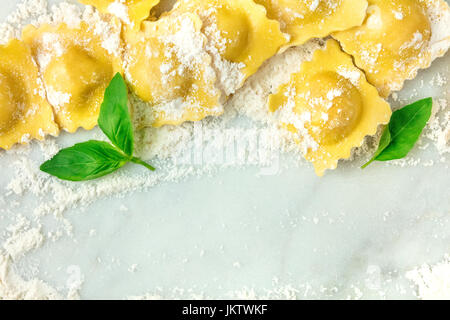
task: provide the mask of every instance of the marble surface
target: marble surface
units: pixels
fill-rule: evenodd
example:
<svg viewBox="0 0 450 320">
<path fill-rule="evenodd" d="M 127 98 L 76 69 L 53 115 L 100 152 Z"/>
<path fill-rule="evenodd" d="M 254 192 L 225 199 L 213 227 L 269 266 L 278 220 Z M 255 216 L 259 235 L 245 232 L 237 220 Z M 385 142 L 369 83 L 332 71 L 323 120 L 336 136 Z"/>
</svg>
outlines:
<svg viewBox="0 0 450 320">
<path fill-rule="evenodd" d="M 251 296 L 288 298 L 414 298 L 414 287 L 405 277 L 405 272 L 424 263 L 435 263 L 450 251 L 450 203 L 449 160 L 443 163 L 438 161 L 432 166 L 397 166 L 376 163 L 364 171 L 358 169 L 358 163 L 345 163 L 337 170 L 320 179 L 315 176 L 311 166 L 290 166 L 273 176 L 258 176 L 258 168 L 229 168 L 211 176 L 189 178 L 180 182 L 159 185 L 146 192 L 136 192 L 126 197 L 102 199 L 82 209 L 71 210 L 64 215 L 73 227 L 73 235 L 54 242 L 50 240 L 15 263 L 18 273 L 40 278 L 63 292 L 67 291 L 70 278 L 78 274 L 84 281 L 80 293 L 82 298 L 118 299 L 145 294 L 182 298 L 202 297 L 219 298 Z M 413 100 L 429 95 L 449 98 L 449 86 L 417 89 L 422 79 L 426 84 L 436 71 L 448 71 L 450 54 L 435 63 L 431 69 L 421 72 L 417 80 L 409 82 L 400 96 L 409 97 L 415 90 L 419 93 Z M 0 156 L 0 191 L 4 189 L 12 176 L 8 169 L 15 156 Z M 414 156 L 436 160 L 440 158 L 433 146 L 424 150 L 414 149 Z M 13 209 L 31 217 L 32 201 L 18 199 L 21 205 Z M 1 3 L 0 20 L 14 7 L 15 0 Z M 7 227 L 13 218 L 3 215 L 0 221 L 0 242 Z M 52 220 L 44 222 L 43 230 L 50 229 Z"/>
</svg>

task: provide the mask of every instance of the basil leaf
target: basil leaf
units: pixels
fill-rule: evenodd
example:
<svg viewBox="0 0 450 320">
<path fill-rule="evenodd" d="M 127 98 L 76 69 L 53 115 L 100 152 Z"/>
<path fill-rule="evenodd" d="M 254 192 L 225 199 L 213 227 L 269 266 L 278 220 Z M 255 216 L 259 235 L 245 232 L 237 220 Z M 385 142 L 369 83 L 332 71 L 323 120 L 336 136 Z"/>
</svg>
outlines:
<svg viewBox="0 0 450 320">
<path fill-rule="evenodd" d="M 426 98 L 409 105 L 393 113 L 389 124 L 382 136 L 379 147 L 373 158 L 361 168 L 364 168 L 374 161 L 387 161 L 404 158 L 412 149 L 418 140 L 422 132 L 430 118 L 432 111 L 432 98 Z"/>
<path fill-rule="evenodd" d="M 40 168 L 40 170 L 63 180 L 74 181 L 81 181 L 92 180 L 109 174 L 117 170 L 127 163 L 129 159 L 111 145 L 105 142 L 92 140 L 84 143 L 77 144 L 72 147 L 62 150 L 50 160 L 44 163 Z"/>
<path fill-rule="evenodd" d="M 133 128 L 128 107 L 128 91 L 124 80 L 119 72 L 113 78 L 105 92 L 105 96 L 101 108 L 98 122 L 99 126 L 112 143 L 113 145 L 106 142 L 92 140 L 84 143 L 77 144 L 73 147 L 61 150 L 55 157 L 41 165 L 40 170 L 63 180 L 74 181 L 83 181 L 96 179 L 109 174 L 117 170 L 129 162 L 132 162 L 143 166 L 152 171 L 156 169 L 140 159 L 133 156 L 134 146 L 134 141 Z"/>
<path fill-rule="evenodd" d="M 117 73 L 110 83 L 105 92 L 104 99 L 101 109 L 98 121 L 99 126 L 104 133 L 115 146 L 121 150 L 127 155 L 131 157 L 133 155 L 134 145 L 133 128 L 128 107 L 128 92 L 126 84 L 120 73 Z"/>
</svg>

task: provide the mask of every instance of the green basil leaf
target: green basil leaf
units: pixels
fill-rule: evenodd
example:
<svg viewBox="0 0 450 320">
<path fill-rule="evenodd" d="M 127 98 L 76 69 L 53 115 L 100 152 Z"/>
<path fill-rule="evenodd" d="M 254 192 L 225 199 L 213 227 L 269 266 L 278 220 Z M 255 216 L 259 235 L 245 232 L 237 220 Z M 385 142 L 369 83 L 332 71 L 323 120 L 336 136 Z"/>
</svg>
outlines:
<svg viewBox="0 0 450 320">
<path fill-rule="evenodd" d="M 74 181 L 81 181 L 92 180 L 109 174 L 117 170 L 127 163 L 130 159 L 125 156 L 111 145 L 105 142 L 92 140 L 84 143 L 77 144 L 72 147 L 62 150 L 50 160 L 44 163 L 40 168 L 40 170 L 63 180 Z"/>
<path fill-rule="evenodd" d="M 366 164 L 362 167 L 364 168 L 374 161 L 387 161 L 404 158 L 412 149 L 417 142 L 422 132 L 431 116 L 432 110 L 432 98 L 426 98 L 409 105 L 393 113 L 389 124 L 382 136 L 379 147 L 373 158 Z"/>
<path fill-rule="evenodd" d="M 404 158 L 411 150 L 414 147 L 431 116 L 432 110 L 432 98 L 428 98 L 416 102 L 401 109 L 393 113 L 389 126 L 391 137 L 390 143 L 376 158 L 377 161 L 386 161 Z"/>
<path fill-rule="evenodd" d="M 128 92 L 126 84 L 120 73 L 117 73 L 110 83 L 106 90 L 98 121 L 99 126 L 104 133 L 115 146 L 121 150 L 127 155 L 131 157 L 133 155 L 134 143 L 133 128 L 128 107 Z"/>
</svg>

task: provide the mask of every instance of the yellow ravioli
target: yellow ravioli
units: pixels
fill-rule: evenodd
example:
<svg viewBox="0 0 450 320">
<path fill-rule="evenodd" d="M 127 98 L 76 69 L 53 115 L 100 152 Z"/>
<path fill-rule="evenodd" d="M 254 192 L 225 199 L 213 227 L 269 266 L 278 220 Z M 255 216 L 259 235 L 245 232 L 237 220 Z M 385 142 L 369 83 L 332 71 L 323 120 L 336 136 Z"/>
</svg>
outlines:
<svg viewBox="0 0 450 320">
<path fill-rule="evenodd" d="M 25 44 L 17 40 L 13 40 L 8 44 L 0 47 L 0 148 L 9 149 L 16 143 L 26 143 L 32 139 L 36 139 L 43 140 L 45 136 L 49 134 L 55 136 L 59 134 L 59 128 L 55 122 L 52 108 L 45 99 L 45 91 L 39 77 L 38 68 L 32 57 L 30 50 Z"/>
<path fill-rule="evenodd" d="M 82 3 L 87 5 L 91 5 L 97 8 L 100 12 L 104 13 L 108 13 L 112 14 L 116 16 L 120 19 L 126 24 L 135 29 L 139 29 L 141 25 L 141 22 L 145 20 L 149 17 L 151 9 L 157 5 L 161 0 L 78 0 Z"/>
<path fill-rule="evenodd" d="M 211 58 L 206 51 L 206 38 L 201 32 L 202 23 L 199 17 L 193 14 L 183 14 L 163 17 L 154 22 L 147 21 L 143 23 L 143 31 L 136 33 L 126 33 L 127 46 L 125 55 L 126 65 L 126 77 L 135 93 L 144 101 L 150 103 L 152 116 L 151 125 L 158 127 L 165 125 L 177 125 L 187 121 L 198 121 L 208 116 L 223 114 L 223 108 L 219 101 L 221 92 L 215 86 L 217 79 L 211 64 Z M 145 123 L 140 125 L 147 126 L 151 123 Z"/>
<path fill-rule="evenodd" d="M 307 147 L 305 158 L 313 163 L 317 174 L 322 177 L 326 169 L 336 169 L 339 160 L 350 157 L 352 148 L 361 146 L 365 136 L 375 134 L 379 125 L 389 123 L 391 112 L 389 104 L 382 99 L 375 88 L 367 82 L 362 72 L 354 66 L 351 57 L 342 51 L 336 41 L 330 39 L 326 44 L 326 48 L 315 52 L 312 61 L 303 63 L 299 72 L 292 75 L 290 82 L 281 86 L 276 94 L 269 96 L 269 109 L 275 113 L 281 123 L 294 133 L 299 133 Z"/>
<path fill-rule="evenodd" d="M 33 54 L 38 62 L 47 93 L 47 98 L 55 111 L 57 124 L 68 132 L 74 132 L 80 127 L 89 130 L 96 126 L 101 105 L 106 88 L 116 72 L 121 72 L 121 60 L 118 56 L 102 47 L 102 38 L 94 34 L 86 23 L 82 23 L 76 28 L 69 28 L 65 23 L 58 26 L 44 25 L 37 29 L 29 25 L 23 32 L 24 41 L 31 47 Z"/>
<path fill-rule="evenodd" d="M 269 18 L 279 21 L 283 32 L 289 34 L 291 38 L 287 46 L 294 46 L 303 44 L 313 38 L 320 38 L 325 37 L 336 31 L 345 30 L 362 24 L 366 15 L 367 4 L 367 0 L 267 0 L 255 0 L 255 2 L 264 6 L 267 10 L 267 14 Z"/>
<path fill-rule="evenodd" d="M 280 47 L 286 43 L 286 36 L 282 33 L 278 22 L 267 18 L 264 7 L 256 4 L 251 0 L 180 0 L 170 14 L 177 12 L 196 12 L 203 20 L 203 31 L 209 39 L 209 51 L 214 58 L 214 63 L 224 90 L 227 95 L 233 94 L 243 83 L 247 78 L 256 72 L 263 63 L 277 53 Z"/>
<path fill-rule="evenodd" d="M 356 65 L 365 71 L 369 82 L 377 87 L 382 97 L 387 97 L 390 93 L 401 89 L 405 80 L 414 78 L 420 68 L 425 68 L 429 66 L 434 57 L 430 47 L 432 35 L 431 23 L 428 10 L 429 6 L 438 6 L 441 14 L 447 13 L 447 21 L 442 23 L 447 30 L 446 48 L 437 55 L 441 55 L 447 50 L 450 37 L 449 20 L 449 7 L 443 0 L 394 0 L 390 1 L 378 0 L 369 0 L 368 16 L 363 25 L 346 31 L 336 33 L 332 36 L 339 41 L 345 51 L 354 57 Z"/>
</svg>

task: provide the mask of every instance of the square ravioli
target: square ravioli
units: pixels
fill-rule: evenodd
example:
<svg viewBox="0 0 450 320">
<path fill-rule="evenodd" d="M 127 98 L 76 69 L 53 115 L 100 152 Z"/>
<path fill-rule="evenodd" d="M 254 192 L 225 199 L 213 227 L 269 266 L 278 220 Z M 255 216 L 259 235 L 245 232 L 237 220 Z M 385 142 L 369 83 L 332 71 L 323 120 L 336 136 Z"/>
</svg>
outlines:
<svg viewBox="0 0 450 320">
<path fill-rule="evenodd" d="M 55 136 L 59 134 L 59 129 L 54 120 L 54 116 L 52 108 L 45 99 L 45 91 L 41 80 L 39 77 L 38 67 L 32 57 L 30 49 L 22 42 L 18 40 L 12 40 L 6 45 L 0 47 L 0 148 L 9 149 L 14 145 L 18 143 L 26 143 L 32 139 L 36 139 L 43 140 L 45 136 L 49 134 Z"/>
<path fill-rule="evenodd" d="M 112 52 L 105 48 L 102 36 L 96 34 L 96 29 L 83 22 L 77 27 L 69 27 L 65 24 L 57 25 L 43 25 L 38 28 L 28 25 L 23 32 L 23 39 L 30 47 L 39 65 L 47 94 L 48 100 L 55 110 L 56 120 L 60 127 L 69 132 L 74 132 L 81 127 L 87 130 L 91 130 L 96 126 L 101 105 L 103 100 L 104 92 L 115 73 L 122 71 L 120 52 Z"/>
<path fill-rule="evenodd" d="M 100 12 L 105 13 L 113 14 L 129 27 L 133 29 L 139 29 L 141 25 L 142 21 L 146 20 L 150 16 L 150 12 L 152 8 L 156 6 L 161 0 L 78 0 L 82 3 L 86 5 L 91 5 L 97 8 Z"/>
<path fill-rule="evenodd" d="M 368 16 L 362 26 L 333 34 L 334 38 L 338 40 L 345 51 L 353 56 L 358 67 L 364 70 L 370 83 L 376 86 L 382 96 L 387 97 L 391 92 L 400 90 L 403 86 L 405 80 L 414 79 L 419 69 L 429 67 L 432 61 L 446 52 L 450 45 L 450 12 L 448 4 L 442 0 L 394 0 L 390 1 L 378 0 L 369 0 Z"/>
<path fill-rule="evenodd" d="M 233 94 L 241 87 L 246 79 L 256 72 L 263 63 L 277 53 L 280 47 L 286 43 L 286 36 L 282 33 L 278 22 L 267 18 L 265 9 L 251 0 L 179 0 L 170 14 L 185 12 L 195 12 L 203 19 L 203 31 L 208 39 L 208 51 L 213 57 L 213 62 L 219 78 L 219 83 L 226 96 Z"/>
<path fill-rule="evenodd" d="M 144 22 L 142 31 L 125 33 L 126 40 L 125 61 L 126 78 L 133 90 L 139 98 L 148 103 L 142 110 L 133 110 L 143 115 L 133 117 L 141 119 L 137 126 L 150 126 L 159 127 L 165 125 L 177 125 L 187 121 L 198 121 L 208 116 L 221 115 L 224 109 L 220 102 L 221 92 L 216 86 L 217 79 L 212 64 L 211 58 L 206 51 L 207 40 L 201 32 L 202 22 L 196 14 L 185 13 L 187 14 L 165 16 L 154 22 L 150 21 Z"/>
<path fill-rule="evenodd" d="M 290 41 L 285 47 L 295 46 L 303 44 L 313 38 L 322 38 L 328 36 L 333 32 L 345 30 L 362 24 L 365 18 L 368 4 L 366 0 L 265 0 L 255 0 L 255 2 L 264 6 L 267 10 L 267 14 L 269 18 L 279 21 L 283 32 L 287 33 L 290 37 Z"/>
<path fill-rule="evenodd" d="M 313 163 L 317 174 L 321 177 L 327 169 L 336 169 L 339 160 L 349 158 L 353 148 L 361 146 L 365 137 L 376 133 L 379 125 L 386 124 L 390 121 L 391 111 L 389 104 L 380 97 L 376 89 L 366 81 L 364 73 L 354 66 L 351 57 L 342 51 L 338 43 L 334 40 L 328 40 L 325 49 L 320 49 L 315 52 L 312 60 L 302 64 L 299 72 L 293 74 L 289 82 L 281 86 L 276 93 L 269 97 L 269 109 L 281 124 L 299 137 L 301 143 L 305 145 L 305 158 Z"/>
</svg>

